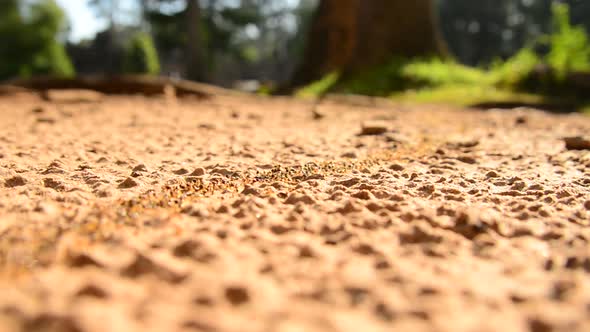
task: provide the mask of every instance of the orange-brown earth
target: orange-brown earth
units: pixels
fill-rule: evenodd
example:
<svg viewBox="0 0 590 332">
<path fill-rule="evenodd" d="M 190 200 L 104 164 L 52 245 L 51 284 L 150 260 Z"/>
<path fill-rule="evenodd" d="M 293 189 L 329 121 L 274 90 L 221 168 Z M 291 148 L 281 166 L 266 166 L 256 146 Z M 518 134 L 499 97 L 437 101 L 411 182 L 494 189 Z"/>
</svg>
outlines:
<svg viewBox="0 0 590 332">
<path fill-rule="evenodd" d="M 201 99 L 130 96 L 103 96 L 87 92 L 56 93 L 45 99 L 19 91 L 0 97 L 0 331 L 275 331 L 590 331 L 590 151 L 567 149 L 563 137 L 589 133 L 590 119 L 581 115 L 552 115 L 533 110 L 481 111 L 435 107 L 327 100 L 317 106 L 292 99 L 229 95 Z"/>
</svg>

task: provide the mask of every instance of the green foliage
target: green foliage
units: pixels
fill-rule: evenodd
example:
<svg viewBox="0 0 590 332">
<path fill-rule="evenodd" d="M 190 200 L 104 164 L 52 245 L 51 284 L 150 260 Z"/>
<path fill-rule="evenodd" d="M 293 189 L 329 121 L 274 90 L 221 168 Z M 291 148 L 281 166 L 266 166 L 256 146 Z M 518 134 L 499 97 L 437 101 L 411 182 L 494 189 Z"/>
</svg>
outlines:
<svg viewBox="0 0 590 332">
<path fill-rule="evenodd" d="M 320 96 L 328 92 L 340 78 L 340 73 L 336 72 L 332 72 L 320 80 L 313 83 L 298 90 L 295 94 L 297 97 L 306 98 L 311 98 L 315 97 Z"/>
<path fill-rule="evenodd" d="M 407 59 L 400 57 L 394 57 L 387 64 L 370 69 L 354 77 L 345 78 L 335 86 L 339 89 L 346 93 L 384 96 L 389 94 L 393 91 L 400 90 L 407 88 L 408 82 L 403 79 L 403 70 L 408 61 Z"/>
<path fill-rule="evenodd" d="M 260 52 L 258 48 L 254 46 L 246 46 L 244 47 L 238 51 L 239 53 L 239 57 L 243 60 L 248 63 L 254 63 L 259 60 L 261 56 Z"/>
<path fill-rule="evenodd" d="M 266 84 L 262 84 L 256 92 L 257 95 L 262 96 L 271 96 L 273 92 L 274 87 L 270 85 Z"/>
<path fill-rule="evenodd" d="M 568 72 L 573 71 L 586 71 L 590 70 L 590 45 L 587 33 L 583 27 L 572 27 L 570 20 L 570 14 L 568 5 L 555 3 L 553 6 L 553 32 L 548 38 L 551 48 L 551 50 L 547 56 L 547 62 L 555 71 L 558 79 L 563 79 Z"/>
<path fill-rule="evenodd" d="M 453 84 L 438 87 L 404 91 L 396 93 L 390 96 L 395 100 L 428 103 L 437 103 L 450 104 L 462 106 L 468 106 L 486 103 L 492 103 L 515 102 L 533 105 L 547 103 L 546 98 L 541 95 L 514 91 L 493 86 Z"/>
<path fill-rule="evenodd" d="M 158 55 L 151 36 L 145 33 L 137 33 L 131 39 L 128 46 L 125 51 L 123 69 L 125 73 L 158 75 L 160 71 L 160 65 Z"/>
<path fill-rule="evenodd" d="M 61 44 L 55 43 L 50 43 L 44 51 L 34 56 L 31 63 L 22 67 L 21 70 L 21 76 L 40 75 L 51 75 L 61 77 L 70 77 L 74 75 L 75 70 L 67 54 L 65 49 Z"/>
<path fill-rule="evenodd" d="M 590 71 L 590 42 L 585 30 L 580 27 L 572 27 L 569 16 L 569 7 L 564 4 L 555 4 L 553 8 L 554 29 L 551 35 L 544 37 L 545 44 L 549 47 L 549 53 L 544 57 L 537 54 L 533 47 L 536 43 L 524 48 L 508 59 L 494 61 L 489 66 L 476 68 L 460 64 L 451 59 L 432 58 L 428 59 L 413 59 L 393 58 L 389 63 L 366 71 L 351 78 L 346 78 L 338 82 L 332 82 L 330 89 L 342 92 L 371 95 L 392 96 L 398 100 L 409 100 L 427 102 L 443 102 L 464 105 L 471 105 L 481 103 L 501 103 L 510 101 L 519 103 L 538 104 L 546 102 L 549 98 L 535 93 L 541 91 L 551 91 L 551 102 L 563 96 L 577 99 L 563 82 L 563 78 L 572 71 Z M 547 63 L 554 73 L 535 82 L 531 81 L 536 68 Z M 326 85 L 317 82 L 302 90 L 322 94 L 328 89 L 318 89 L 314 87 Z"/>
<path fill-rule="evenodd" d="M 468 67 L 457 63 L 451 60 L 445 60 L 434 58 L 425 60 L 417 59 L 412 60 L 400 57 L 395 57 L 387 64 L 367 70 L 356 76 L 338 81 L 339 76 L 332 74 L 299 90 L 298 95 L 320 95 L 332 90 L 335 90 L 346 93 L 383 96 L 387 96 L 394 92 L 403 90 L 452 85 L 492 84 L 493 77 L 480 69 Z"/>
<path fill-rule="evenodd" d="M 525 47 L 512 57 L 504 61 L 496 61 L 491 65 L 488 76 L 492 84 L 507 88 L 515 88 L 521 86 L 534 70 L 538 66 L 542 63 L 542 59 L 536 54 L 532 48 Z"/>
<path fill-rule="evenodd" d="M 2 61 L 0 65 L 0 79 L 22 76 L 40 75 L 70 76 L 74 75 L 74 70 L 62 44 L 57 40 L 59 35 L 63 31 L 65 23 L 65 17 L 63 13 L 53 0 L 48 0 L 27 4 L 26 17 L 19 9 L 19 1 L 9 0 L 0 6 L 0 39 L 3 44 L 0 49 L 0 57 Z"/>
<path fill-rule="evenodd" d="M 308 94 L 324 93 L 331 89 L 347 93 L 386 96 L 394 92 L 409 89 L 419 89 L 434 88 L 446 86 L 495 86 L 509 88 L 514 88 L 523 82 L 540 62 L 539 58 L 530 48 L 525 48 L 511 58 L 505 61 L 496 61 L 489 69 L 475 68 L 466 66 L 449 59 L 432 58 L 428 59 L 407 59 L 399 57 L 394 58 L 387 64 L 370 69 L 354 77 L 338 82 L 333 81 L 334 76 L 329 76 L 302 89 Z"/>
<path fill-rule="evenodd" d="M 435 86 L 446 85 L 469 84 L 487 84 L 491 83 L 492 78 L 483 70 L 466 66 L 455 62 L 451 60 L 444 60 L 437 58 L 433 58 L 435 59 L 424 61 L 419 60 L 415 61 L 408 61 L 403 67 L 401 71 L 403 79 L 411 80 L 418 83 L 422 86 Z"/>
<path fill-rule="evenodd" d="M 522 49 L 512 57 L 506 60 L 497 60 L 487 68 L 476 68 L 463 65 L 451 60 L 444 60 L 436 58 L 428 61 L 409 61 L 402 70 L 403 78 L 420 83 L 420 86 L 434 87 L 451 85 L 452 86 L 460 85 L 495 86 L 509 88 L 517 88 L 528 78 L 533 70 L 542 62 L 540 57 L 531 49 L 527 47 Z"/>
</svg>

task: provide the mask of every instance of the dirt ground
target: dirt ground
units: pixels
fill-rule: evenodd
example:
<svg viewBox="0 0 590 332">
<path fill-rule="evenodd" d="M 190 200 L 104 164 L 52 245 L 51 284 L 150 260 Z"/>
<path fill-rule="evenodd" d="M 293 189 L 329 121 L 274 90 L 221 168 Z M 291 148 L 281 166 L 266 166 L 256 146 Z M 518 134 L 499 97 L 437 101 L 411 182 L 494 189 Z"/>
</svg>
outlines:
<svg viewBox="0 0 590 332">
<path fill-rule="evenodd" d="M 531 331 L 590 331 L 590 150 L 567 150 L 563 137 L 590 133 L 590 118 L 582 115 L 555 115 L 533 110 L 465 110 L 439 106 L 418 106 L 329 99 L 315 107 L 309 101 L 229 95 L 205 99 L 96 95 L 82 92 L 58 93 L 45 100 L 29 92 L 0 95 L 0 331 L 424 331 Z"/>
</svg>

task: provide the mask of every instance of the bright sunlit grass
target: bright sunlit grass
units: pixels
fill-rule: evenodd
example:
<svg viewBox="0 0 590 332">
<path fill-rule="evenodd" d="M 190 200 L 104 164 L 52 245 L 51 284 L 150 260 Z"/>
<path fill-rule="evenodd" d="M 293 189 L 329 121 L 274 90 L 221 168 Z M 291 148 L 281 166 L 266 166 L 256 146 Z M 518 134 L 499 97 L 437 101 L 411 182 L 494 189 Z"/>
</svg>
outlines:
<svg viewBox="0 0 590 332">
<path fill-rule="evenodd" d="M 409 90 L 394 94 L 390 97 L 397 101 L 428 103 L 440 103 L 461 106 L 469 106 L 481 104 L 494 103 L 515 102 L 532 105 L 539 105 L 548 102 L 547 98 L 543 96 L 534 94 L 517 92 L 498 88 L 491 86 L 471 85 L 445 85 L 439 87 L 414 90 Z"/>
</svg>

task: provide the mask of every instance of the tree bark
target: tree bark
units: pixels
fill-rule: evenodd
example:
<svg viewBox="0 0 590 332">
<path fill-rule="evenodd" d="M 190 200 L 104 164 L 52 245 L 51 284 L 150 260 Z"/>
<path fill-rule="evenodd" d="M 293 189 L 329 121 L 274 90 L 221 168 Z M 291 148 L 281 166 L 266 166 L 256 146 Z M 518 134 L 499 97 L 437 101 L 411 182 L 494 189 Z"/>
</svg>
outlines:
<svg viewBox="0 0 590 332">
<path fill-rule="evenodd" d="M 322 0 L 315 14 L 309 34 L 307 45 L 302 62 L 296 71 L 292 81 L 292 86 L 299 86 L 318 79 L 332 71 L 337 70 L 345 66 L 350 60 L 354 53 L 357 46 L 357 14 L 360 2 L 359 0 Z"/>
<path fill-rule="evenodd" d="M 185 69 L 187 78 L 196 81 L 206 81 L 206 68 L 202 51 L 202 41 L 200 28 L 201 16 L 200 8 L 198 0 L 187 0 L 186 17 L 187 32 L 188 38 L 186 48 L 186 69 Z"/>
<path fill-rule="evenodd" d="M 438 31 L 435 7 L 433 0 L 414 0 L 410 1 L 404 0 L 366 0 L 362 2 L 358 20 L 358 46 L 354 55 L 349 64 L 349 70 L 382 63 L 393 56 L 411 57 L 429 55 L 441 55 L 446 53 Z"/>
<path fill-rule="evenodd" d="M 311 29 L 306 51 L 302 62 L 292 79 L 291 86 L 300 86 L 320 78 L 333 71 L 338 70 L 347 75 L 353 75 L 366 68 L 384 63 L 394 56 L 408 57 L 434 55 L 447 55 L 448 51 L 439 31 L 434 0 L 322 0 L 316 13 Z"/>
</svg>

